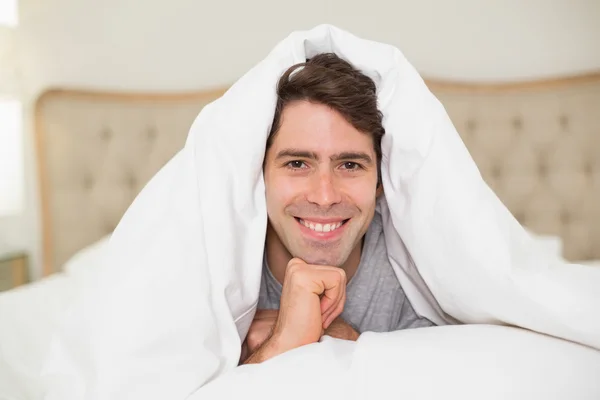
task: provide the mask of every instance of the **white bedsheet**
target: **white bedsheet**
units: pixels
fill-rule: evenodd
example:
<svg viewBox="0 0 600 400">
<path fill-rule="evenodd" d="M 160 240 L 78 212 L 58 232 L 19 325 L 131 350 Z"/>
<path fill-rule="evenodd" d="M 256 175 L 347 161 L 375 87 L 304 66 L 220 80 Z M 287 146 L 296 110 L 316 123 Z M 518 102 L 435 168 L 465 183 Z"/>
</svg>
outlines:
<svg viewBox="0 0 600 400">
<path fill-rule="evenodd" d="M 107 236 L 76 253 L 62 268 L 64 272 L 55 274 L 30 284 L 0 294 L 0 400 L 11 399 L 39 399 L 45 394 L 41 371 L 50 347 L 51 340 L 58 330 L 69 306 L 73 304 L 80 293 L 84 281 L 102 266 L 109 238 Z"/>
<path fill-rule="evenodd" d="M 230 375 L 253 369 L 237 368 L 241 344 L 254 314 L 260 281 L 266 220 L 262 164 L 265 142 L 275 106 L 275 82 L 287 67 L 321 51 L 334 51 L 375 79 L 385 127 L 382 169 L 385 199 L 382 211 L 389 258 L 416 312 L 443 325 L 457 321 L 472 324 L 517 325 L 539 333 L 517 338 L 478 327 L 471 329 L 467 340 L 456 342 L 461 332 L 452 327 L 386 335 L 365 335 L 365 346 L 334 341 L 294 352 L 256 369 L 277 380 L 288 372 L 316 379 L 302 382 L 304 390 L 320 394 L 332 390 L 326 375 L 314 376 L 314 370 L 328 373 L 319 363 L 331 366 L 334 376 L 347 380 L 362 363 L 372 368 L 361 394 L 377 389 L 378 375 L 392 377 L 395 369 L 408 382 L 429 379 L 434 383 L 458 380 L 506 378 L 505 384 L 525 384 L 518 378 L 527 372 L 536 378 L 523 390 L 564 392 L 556 385 L 567 384 L 566 390 L 584 389 L 596 396 L 588 371 L 596 372 L 600 352 L 600 271 L 590 267 L 566 264 L 561 258 L 542 249 L 509 213 L 483 180 L 444 110 L 400 52 L 389 46 L 364 40 L 328 25 L 290 35 L 219 100 L 204 108 L 192 127 L 185 147 L 151 181 L 124 216 L 110 242 L 106 263 L 83 282 L 84 293 L 55 337 L 44 367 L 47 400 L 183 399 Z M 542 354 L 551 354 L 557 362 L 570 364 L 580 386 L 556 380 Z M 477 357 L 482 348 L 498 360 L 500 371 Z M 545 334 L 580 343 L 567 345 L 556 339 L 547 342 Z M 434 364 L 425 375 L 423 354 Z M 387 348 L 396 357 L 388 358 L 376 348 Z M 206 398 L 223 398 L 223 392 L 216 391 Z M 445 393 L 457 394 L 450 385 Z M 428 345 L 439 351 L 427 352 Z"/>
<path fill-rule="evenodd" d="M 50 343 L 53 336 L 57 331 L 62 318 L 69 304 L 73 304 L 74 283 L 66 274 L 58 274 L 32 284 L 15 289 L 9 292 L 0 294 L 0 400 L 17 399 L 21 400 L 30 399 L 39 399 L 43 394 L 43 385 L 41 379 L 42 366 L 50 347 Z"/>
</svg>

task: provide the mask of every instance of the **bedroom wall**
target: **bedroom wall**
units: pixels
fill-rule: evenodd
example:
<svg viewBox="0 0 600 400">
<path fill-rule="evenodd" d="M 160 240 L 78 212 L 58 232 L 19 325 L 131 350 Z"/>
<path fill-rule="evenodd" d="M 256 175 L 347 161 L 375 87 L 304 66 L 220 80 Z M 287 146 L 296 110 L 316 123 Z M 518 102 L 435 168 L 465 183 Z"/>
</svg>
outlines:
<svg viewBox="0 0 600 400">
<path fill-rule="evenodd" d="M 27 202 L 24 215 L 0 220 L 0 238 L 13 245 L 27 249 L 32 256 L 33 276 L 39 276 L 39 233 L 37 191 L 31 129 L 31 108 L 36 96 L 49 86 L 95 87 L 129 90 L 185 90 L 224 85 L 233 81 L 266 55 L 273 45 L 293 30 L 309 28 L 320 23 L 332 23 L 365 37 L 397 45 L 424 76 L 438 78 L 480 81 L 506 81 L 559 76 L 600 69 L 598 45 L 600 38 L 600 2 L 593 0 L 504 0 L 482 2 L 477 0 L 394 0 L 305 0 L 301 2 L 284 2 L 272 0 L 235 1 L 160 0 L 56 0 L 50 1 L 20 0 L 21 23 L 19 35 L 27 119 L 25 141 L 27 176 Z"/>
</svg>

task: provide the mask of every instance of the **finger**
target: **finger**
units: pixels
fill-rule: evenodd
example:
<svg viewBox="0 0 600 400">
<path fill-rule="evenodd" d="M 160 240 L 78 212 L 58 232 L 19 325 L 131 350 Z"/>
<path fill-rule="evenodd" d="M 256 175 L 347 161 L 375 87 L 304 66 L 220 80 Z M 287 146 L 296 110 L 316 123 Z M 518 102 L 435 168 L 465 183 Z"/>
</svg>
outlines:
<svg viewBox="0 0 600 400">
<path fill-rule="evenodd" d="M 322 296 L 321 301 L 321 312 L 323 321 L 326 321 L 337 306 L 341 299 L 343 295 L 344 288 L 340 286 L 339 291 L 334 292 L 330 291 Z"/>
<path fill-rule="evenodd" d="M 346 285 L 345 273 L 340 268 L 333 268 L 328 270 L 327 271 L 327 275 L 323 274 L 322 278 L 324 278 L 322 283 L 324 288 L 323 294 L 321 298 L 321 311 L 323 320 L 327 320 L 339 304 L 342 299 L 345 299 Z"/>
<path fill-rule="evenodd" d="M 344 306 L 346 302 L 346 290 L 344 290 L 344 292 L 335 307 L 334 306 L 325 320 L 324 318 L 324 324 L 323 329 L 327 329 L 333 322 L 342 312 L 344 310 Z"/>
<path fill-rule="evenodd" d="M 323 324 L 323 318 L 328 319 L 330 314 L 334 312 L 340 301 L 344 297 L 346 282 L 345 270 L 336 267 L 316 265 L 310 265 L 303 262 L 289 262 L 283 287 L 282 299 L 286 297 L 286 292 L 291 291 L 298 290 L 298 293 L 310 293 L 319 296 L 319 307 L 321 324 Z"/>
<path fill-rule="evenodd" d="M 322 316 L 323 324 L 323 328 L 326 329 L 341 313 L 343 311 L 346 299 L 346 285 L 343 285 L 343 289 L 339 298 Z"/>
<path fill-rule="evenodd" d="M 323 329 L 327 329 L 335 320 L 335 319 L 339 317 L 343 311 L 345 305 L 346 295 L 346 291 L 344 291 L 344 294 L 336 306 L 326 319 L 324 317 L 324 322 Z"/>
<path fill-rule="evenodd" d="M 270 330 L 261 334 L 260 337 L 255 338 L 255 341 L 253 342 L 251 347 L 249 346 L 250 353 L 256 351 L 270 336 L 271 332 Z"/>
<path fill-rule="evenodd" d="M 341 289 L 336 291 L 330 290 L 324 293 L 321 298 L 320 305 L 322 315 L 326 315 L 338 303 L 339 299 L 339 294 L 343 288 L 339 288 Z"/>
<path fill-rule="evenodd" d="M 252 353 L 264 342 L 272 335 L 273 324 L 269 323 L 259 322 L 253 325 L 252 329 L 247 336 L 246 340 L 249 348 Z"/>
<path fill-rule="evenodd" d="M 329 286 L 326 286 L 325 290 L 322 298 L 321 307 L 322 317 L 323 321 L 327 321 L 335 310 L 341 300 L 344 296 L 345 291 L 346 287 L 345 282 L 344 275 L 338 271 L 334 271 L 334 280 L 330 282 L 325 282 L 326 285 L 329 283 Z"/>
<path fill-rule="evenodd" d="M 332 304 L 339 298 L 341 289 L 345 286 L 345 273 L 341 268 L 322 266 L 293 264 L 287 269 L 284 284 L 284 291 L 286 288 L 302 288 L 303 291 L 307 291 L 317 295 L 326 297 L 332 299 L 326 302 L 329 307 Z"/>
<path fill-rule="evenodd" d="M 288 263 L 286 267 L 286 269 L 289 268 L 294 265 L 309 265 L 301 259 L 299 258 L 292 258 Z"/>
</svg>

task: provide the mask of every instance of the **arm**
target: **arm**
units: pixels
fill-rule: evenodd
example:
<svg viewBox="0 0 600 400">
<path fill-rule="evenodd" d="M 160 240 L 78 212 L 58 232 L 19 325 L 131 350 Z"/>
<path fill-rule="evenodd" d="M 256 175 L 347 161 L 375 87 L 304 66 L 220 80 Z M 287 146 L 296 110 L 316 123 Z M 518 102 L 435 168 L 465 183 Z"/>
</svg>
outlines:
<svg viewBox="0 0 600 400">
<path fill-rule="evenodd" d="M 253 353 L 247 359 L 242 362 L 243 365 L 248 364 L 254 364 L 261 363 L 282 353 L 278 348 L 276 343 L 269 338 Z"/>
<path fill-rule="evenodd" d="M 340 317 L 337 317 L 325 332 L 325 335 L 332 336 L 330 337 L 346 340 L 356 341 L 360 335 L 354 328 Z"/>
<path fill-rule="evenodd" d="M 346 278 L 345 273 L 341 268 L 317 265 L 310 265 L 298 259 L 291 259 L 287 267 L 284 279 L 279 311 L 275 325 L 269 338 L 241 364 L 260 363 L 295 348 L 319 341 L 323 334 L 342 311 L 346 296 Z"/>
<path fill-rule="evenodd" d="M 248 357 L 242 364 L 246 364 L 261 363 L 280 354 L 291 349 L 284 350 L 278 343 L 276 338 L 271 336 L 258 347 L 255 352 Z M 337 317 L 325 331 L 324 334 L 338 339 L 356 341 L 360 335 L 355 329 L 340 317 Z"/>
</svg>

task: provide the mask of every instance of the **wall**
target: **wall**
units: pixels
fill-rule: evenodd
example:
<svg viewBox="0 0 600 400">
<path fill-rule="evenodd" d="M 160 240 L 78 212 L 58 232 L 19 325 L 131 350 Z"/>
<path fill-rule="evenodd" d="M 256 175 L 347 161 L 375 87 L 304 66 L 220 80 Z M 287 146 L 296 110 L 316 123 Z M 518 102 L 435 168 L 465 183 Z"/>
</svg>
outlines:
<svg viewBox="0 0 600 400">
<path fill-rule="evenodd" d="M 600 23 L 600 2 L 595 0 L 492 0 L 483 2 L 478 0 L 412 0 L 308 0 L 289 2 L 270 0 L 237 1 L 173 0 L 55 0 L 51 1 L 21 0 L 20 46 L 25 80 L 26 113 L 30 116 L 33 99 L 48 86 L 94 87 L 130 90 L 188 90 L 229 84 L 263 58 L 275 44 L 293 30 L 309 28 L 320 23 L 333 23 L 358 35 L 397 45 L 421 73 L 428 77 L 481 81 L 504 81 L 559 76 L 600 69 Z M 34 277 L 39 269 L 39 232 L 37 195 L 30 118 L 26 122 L 27 203 L 24 215 L 0 221 L 0 237 L 11 244 L 27 248 L 33 256 Z"/>
</svg>

